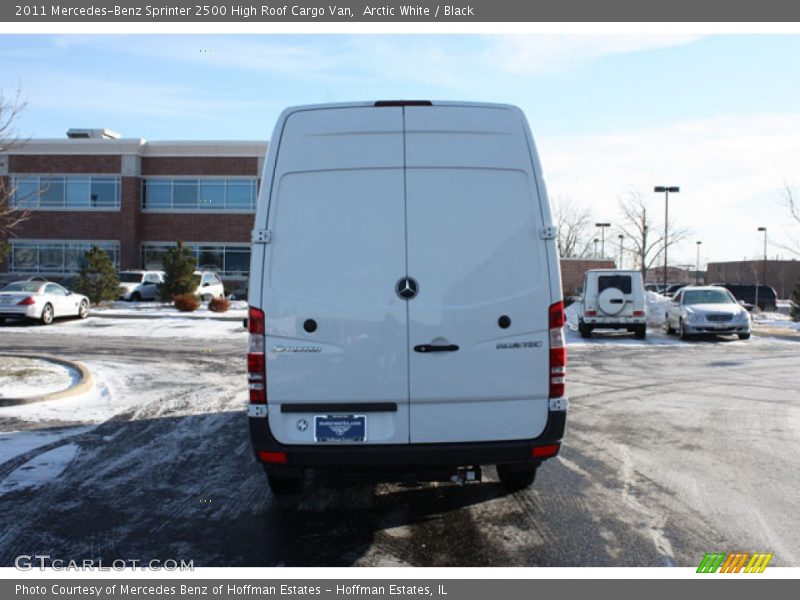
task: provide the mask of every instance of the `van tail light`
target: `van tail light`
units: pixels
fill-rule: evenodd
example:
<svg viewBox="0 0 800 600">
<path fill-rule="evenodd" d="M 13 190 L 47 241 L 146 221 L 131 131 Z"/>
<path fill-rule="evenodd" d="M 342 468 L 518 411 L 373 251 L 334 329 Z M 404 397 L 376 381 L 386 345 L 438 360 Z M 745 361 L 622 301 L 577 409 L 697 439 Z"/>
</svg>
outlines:
<svg viewBox="0 0 800 600">
<path fill-rule="evenodd" d="M 549 356 L 549 398 L 562 398 L 565 393 L 565 384 L 567 355 L 563 331 L 563 326 L 565 321 L 563 300 L 549 306 L 549 339 L 550 343 Z"/>
<path fill-rule="evenodd" d="M 548 444 L 550 445 L 537 446 L 533 447 L 531 453 L 531 458 L 549 458 L 555 456 L 558 452 L 560 448 L 560 444 Z"/>
<path fill-rule="evenodd" d="M 251 404 L 267 404 L 266 379 L 266 366 L 264 350 L 265 318 L 264 312 L 258 308 L 248 307 L 248 329 L 249 335 L 248 344 L 247 363 L 249 390 L 249 400 Z"/>
<path fill-rule="evenodd" d="M 33 297 L 29 296 L 22 300 L 17 303 L 17 305 L 31 305 L 35 304 L 35 301 Z"/>
<path fill-rule="evenodd" d="M 584 314 L 588 317 L 593 317 L 597 316 L 597 311 L 595 310 L 586 310 Z"/>
<path fill-rule="evenodd" d="M 645 312 L 644 311 L 636 310 L 637 311 L 633 311 L 633 316 L 636 317 L 641 317 L 645 316 Z"/>
</svg>

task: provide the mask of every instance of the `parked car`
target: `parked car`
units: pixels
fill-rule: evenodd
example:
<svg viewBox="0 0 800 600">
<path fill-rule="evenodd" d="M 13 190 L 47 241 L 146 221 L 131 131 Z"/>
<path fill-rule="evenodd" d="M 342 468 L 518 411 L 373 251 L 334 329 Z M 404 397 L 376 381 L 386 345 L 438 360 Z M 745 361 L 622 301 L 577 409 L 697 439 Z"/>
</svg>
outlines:
<svg viewBox="0 0 800 600">
<path fill-rule="evenodd" d="M 666 288 L 660 293 L 667 297 L 672 297 L 680 290 L 688 285 L 684 283 L 675 283 L 671 284 L 668 284 Z"/>
<path fill-rule="evenodd" d="M 0 324 L 9 318 L 25 318 L 38 320 L 44 325 L 50 324 L 56 318 L 71 316 L 77 316 L 84 319 L 88 315 L 89 299 L 85 296 L 71 292 L 60 285 L 52 282 L 26 281 L 11 282 L 0 291 Z"/>
<path fill-rule="evenodd" d="M 133 270 L 120 271 L 118 276 L 120 281 L 119 292 L 119 298 L 123 300 L 128 300 L 134 302 L 144 300 L 154 300 L 158 298 L 158 286 L 164 282 L 164 271 Z"/>
<path fill-rule="evenodd" d="M 645 284 L 645 291 L 650 291 L 656 293 L 661 293 L 663 289 L 663 285 L 662 284 L 658 284 L 648 283 L 649 284 Z"/>
<path fill-rule="evenodd" d="M 194 294 L 198 296 L 204 301 L 208 301 L 212 298 L 220 298 L 225 297 L 225 292 L 223 283 L 216 273 L 209 271 L 195 271 L 194 275 L 199 278 L 199 284 Z"/>
<path fill-rule="evenodd" d="M 509 105 L 391 101 L 308 106 L 287 109 L 280 115 L 265 162 L 254 225 L 248 324 L 249 423 L 254 451 L 275 494 L 299 492 L 307 469 L 322 469 L 334 477 L 344 469 L 385 480 L 481 480 L 481 465 L 495 465 L 501 483 L 511 490 L 530 486 L 542 461 L 558 454 L 566 420 L 564 319 L 555 231 L 533 138 L 521 109 Z"/>
<path fill-rule="evenodd" d="M 759 308 L 764 311 L 773 312 L 777 311 L 777 294 L 774 288 L 766 285 L 744 284 L 731 284 L 723 283 L 721 284 L 714 284 L 724 287 L 729 290 L 734 297 L 739 300 L 752 307 L 756 306 L 756 287 L 758 288 L 757 293 L 757 303 Z"/>
<path fill-rule="evenodd" d="M 594 329 L 624 329 L 635 334 L 636 339 L 644 339 L 646 335 L 646 306 L 644 288 L 641 274 L 638 270 L 593 269 L 585 273 L 583 286 L 584 292 L 579 313 L 579 331 L 582 338 L 590 338 Z"/>
<path fill-rule="evenodd" d="M 679 333 L 682 340 L 696 334 L 736 334 L 742 340 L 749 339 L 751 332 L 751 323 L 749 314 L 726 288 L 715 286 L 686 286 L 676 294 L 668 304 L 665 319 L 665 329 L 668 334 Z"/>
<path fill-rule="evenodd" d="M 244 281 L 239 284 L 232 292 L 229 297 L 230 300 L 239 300 L 248 301 L 248 292 L 249 288 L 248 281 Z"/>
</svg>

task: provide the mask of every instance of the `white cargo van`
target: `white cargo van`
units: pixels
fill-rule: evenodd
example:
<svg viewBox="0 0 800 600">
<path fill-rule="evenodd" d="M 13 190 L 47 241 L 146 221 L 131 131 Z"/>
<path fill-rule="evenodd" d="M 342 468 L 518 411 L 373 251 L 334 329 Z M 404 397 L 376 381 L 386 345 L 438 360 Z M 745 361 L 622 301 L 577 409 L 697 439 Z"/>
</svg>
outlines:
<svg viewBox="0 0 800 600">
<path fill-rule="evenodd" d="M 637 339 L 644 339 L 646 335 L 646 306 L 645 291 L 641 273 L 635 270 L 603 269 L 593 269 L 585 273 L 579 321 L 579 331 L 582 337 L 590 338 L 594 329 L 624 329 L 633 333 Z"/>
<path fill-rule="evenodd" d="M 388 101 L 295 107 L 284 111 L 277 122 L 266 159 L 256 213 L 249 290 L 249 426 L 257 459 L 264 464 L 274 493 L 299 492 L 307 467 L 338 473 L 366 472 L 382 480 L 480 478 L 480 465 L 496 465 L 500 480 L 511 489 L 529 486 L 541 461 L 558 453 L 566 417 L 564 321 L 555 230 L 534 144 L 523 113 L 514 106 L 426 101 Z"/>
</svg>

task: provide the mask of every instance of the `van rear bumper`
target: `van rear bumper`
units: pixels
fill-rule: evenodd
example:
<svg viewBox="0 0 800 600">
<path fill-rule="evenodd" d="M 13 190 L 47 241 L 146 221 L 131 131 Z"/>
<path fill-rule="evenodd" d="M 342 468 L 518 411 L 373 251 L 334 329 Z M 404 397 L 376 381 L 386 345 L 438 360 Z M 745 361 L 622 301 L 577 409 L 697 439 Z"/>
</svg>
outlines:
<svg viewBox="0 0 800 600">
<path fill-rule="evenodd" d="M 566 420 L 566 411 L 549 411 L 547 424 L 541 435 L 534 439 L 486 442 L 426 444 L 358 445 L 286 445 L 279 442 L 272 436 L 265 418 L 249 417 L 249 426 L 256 459 L 260 461 L 258 452 L 278 452 L 286 454 L 286 462 L 276 466 L 292 468 L 343 467 L 369 468 L 373 467 L 448 468 L 509 463 L 541 462 L 542 458 L 533 458 L 532 451 L 534 447 L 560 443 L 564 433 Z"/>
</svg>

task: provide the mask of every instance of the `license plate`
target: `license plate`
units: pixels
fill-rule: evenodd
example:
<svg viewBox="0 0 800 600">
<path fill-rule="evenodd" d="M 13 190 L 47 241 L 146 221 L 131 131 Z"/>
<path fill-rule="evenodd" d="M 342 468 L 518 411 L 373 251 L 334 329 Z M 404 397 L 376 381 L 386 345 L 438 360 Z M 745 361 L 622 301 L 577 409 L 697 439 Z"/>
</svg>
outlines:
<svg viewBox="0 0 800 600">
<path fill-rule="evenodd" d="M 0 297 L 0 304 L 12 304 L 13 300 L 13 298 L 5 297 Z"/>
<path fill-rule="evenodd" d="M 364 442 L 366 439 L 366 415 L 328 415 L 326 416 L 315 416 L 315 441 L 320 442 Z"/>
</svg>

